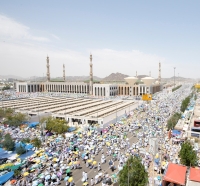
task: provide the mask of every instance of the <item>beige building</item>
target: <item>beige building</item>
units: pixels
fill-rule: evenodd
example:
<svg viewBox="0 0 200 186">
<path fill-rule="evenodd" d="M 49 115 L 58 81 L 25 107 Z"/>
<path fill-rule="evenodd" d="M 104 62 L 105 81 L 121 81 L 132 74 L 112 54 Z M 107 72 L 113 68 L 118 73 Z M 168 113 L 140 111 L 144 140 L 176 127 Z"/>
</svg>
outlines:
<svg viewBox="0 0 200 186">
<path fill-rule="evenodd" d="M 45 82 L 16 82 L 15 85 L 16 92 L 22 92 L 26 93 L 37 92 L 58 92 L 73 93 L 88 94 L 97 97 L 121 96 L 137 96 L 145 94 L 153 94 L 157 92 L 162 90 L 162 86 L 159 81 L 158 83 L 154 83 L 155 79 L 151 77 L 146 77 L 139 80 L 137 77 L 129 77 L 125 78 L 126 83 L 122 84 L 93 84 L 93 71 L 92 56 L 90 53 L 90 79 L 89 83 L 79 82 L 66 82 L 65 79 L 65 66 L 63 63 L 63 82 L 54 82 L 50 80 L 50 69 L 49 58 L 47 55 L 47 81 Z M 159 62 L 159 75 L 161 71 L 160 69 L 161 67 Z M 140 81 L 140 84 L 137 84 L 138 80 Z"/>
<path fill-rule="evenodd" d="M 78 93 L 89 94 L 89 85 L 88 83 L 80 82 L 40 82 L 16 82 L 16 92 L 22 92 L 26 93 L 37 92 L 57 92 L 74 93 Z"/>
</svg>

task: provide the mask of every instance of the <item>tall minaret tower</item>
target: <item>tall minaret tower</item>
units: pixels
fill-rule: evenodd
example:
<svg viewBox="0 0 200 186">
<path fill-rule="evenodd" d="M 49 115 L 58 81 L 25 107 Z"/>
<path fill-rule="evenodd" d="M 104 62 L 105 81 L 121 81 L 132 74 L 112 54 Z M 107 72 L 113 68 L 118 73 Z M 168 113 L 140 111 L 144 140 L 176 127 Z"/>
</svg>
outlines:
<svg viewBox="0 0 200 186">
<path fill-rule="evenodd" d="M 158 79 L 160 85 L 161 83 L 161 63 L 159 61 L 159 74 Z"/>
<path fill-rule="evenodd" d="M 149 77 L 151 77 L 151 71 L 149 71 Z"/>
<path fill-rule="evenodd" d="M 137 77 L 137 70 L 136 72 L 136 79 Z"/>
<path fill-rule="evenodd" d="M 94 94 L 93 93 L 93 69 L 92 58 L 92 54 L 90 54 L 90 95 Z"/>
<path fill-rule="evenodd" d="M 46 61 L 47 59 L 47 66 L 46 64 L 47 70 L 47 75 L 46 73 L 47 77 L 47 80 L 49 83 L 50 79 L 50 67 L 49 62 L 49 58 L 48 55 Z"/>
<path fill-rule="evenodd" d="M 65 64 L 63 64 L 63 79 L 65 82 Z"/>
</svg>

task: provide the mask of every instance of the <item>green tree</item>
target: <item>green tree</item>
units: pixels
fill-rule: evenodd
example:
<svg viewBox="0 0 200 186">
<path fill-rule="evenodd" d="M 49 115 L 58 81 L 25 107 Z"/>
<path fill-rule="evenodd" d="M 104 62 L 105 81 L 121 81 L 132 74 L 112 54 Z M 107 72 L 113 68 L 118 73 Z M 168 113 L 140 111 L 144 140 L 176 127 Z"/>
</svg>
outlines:
<svg viewBox="0 0 200 186">
<path fill-rule="evenodd" d="M 180 88 L 182 85 L 180 85 L 172 89 L 172 93 L 173 92 Z"/>
<path fill-rule="evenodd" d="M 3 147 L 7 150 L 9 151 L 13 151 L 15 147 L 15 144 L 13 140 L 10 135 L 11 134 L 6 134 L 4 137 L 4 141 L 2 143 Z"/>
<path fill-rule="evenodd" d="M 40 148 L 42 144 L 41 140 L 39 138 L 35 137 L 35 138 L 31 140 L 31 144 L 32 143 L 34 147 Z"/>
<path fill-rule="evenodd" d="M 191 94 L 190 96 L 186 97 L 182 102 L 180 110 L 182 111 L 180 112 L 184 112 L 188 106 L 190 102 Z"/>
<path fill-rule="evenodd" d="M 30 143 L 30 138 L 23 138 L 21 141 L 21 142 L 26 143 Z"/>
<path fill-rule="evenodd" d="M 4 90 L 9 90 L 10 89 L 10 85 L 6 85 L 1 89 Z"/>
<path fill-rule="evenodd" d="M 14 177 L 17 178 L 21 175 L 21 170 L 14 170 Z"/>
<path fill-rule="evenodd" d="M 196 166 L 197 164 L 198 159 L 197 157 L 197 153 L 194 151 L 192 146 L 190 142 L 188 141 L 187 141 L 183 143 L 181 147 L 181 149 L 179 153 L 181 164 L 188 166 Z"/>
<path fill-rule="evenodd" d="M 2 117 L 6 118 L 8 116 L 12 115 L 14 112 L 14 110 L 10 108 L 0 108 L 0 118 L 4 118 Z"/>
<path fill-rule="evenodd" d="M 145 169 L 144 165 L 141 163 L 141 159 L 139 157 L 135 157 L 131 156 L 126 163 L 126 164 L 123 168 L 119 173 L 119 182 L 120 186 L 127 186 L 129 181 L 129 185 L 132 186 L 146 186 L 148 182 L 148 174 Z"/>
<path fill-rule="evenodd" d="M 15 114 L 6 116 L 6 118 L 4 122 L 5 123 L 10 124 L 8 125 L 13 126 L 17 127 L 21 125 L 24 121 L 27 121 L 27 115 L 22 113 L 17 113 Z"/>
<path fill-rule="evenodd" d="M 46 119 L 46 129 L 50 131 L 57 132 L 55 133 L 61 134 L 67 132 L 69 127 L 66 122 L 67 121 L 55 118 L 50 117 Z"/>
<path fill-rule="evenodd" d="M 174 129 L 174 128 L 178 121 L 181 117 L 181 113 L 176 112 L 176 113 L 169 118 L 167 122 L 167 124 L 168 130 L 173 129 Z"/>
<path fill-rule="evenodd" d="M 20 155 L 24 154 L 26 151 L 24 147 L 23 148 L 21 144 L 20 146 L 16 148 L 16 153 Z"/>
</svg>

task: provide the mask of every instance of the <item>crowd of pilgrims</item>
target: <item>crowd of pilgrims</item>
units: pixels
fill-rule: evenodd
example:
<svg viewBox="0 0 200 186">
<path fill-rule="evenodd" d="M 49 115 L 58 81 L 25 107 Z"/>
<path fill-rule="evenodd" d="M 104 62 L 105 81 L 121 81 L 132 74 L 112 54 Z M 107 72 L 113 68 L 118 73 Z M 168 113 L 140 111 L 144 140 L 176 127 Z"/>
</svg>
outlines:
<svg viewBox="0 0 200 186">
<path fill-rule="evenodd" d="M 32 160 L 36 157 L 29 157 L 22 172 L 30 172 L 27 176 L 23 177 L 16 182 L 16 186 L 56 185 L 91 185 L 101 184 L 102 186 L 111 185 L 112 183 L 117 181 L 117 176 L 120 170 L 122 170 L 124 165 L 130 156 L 140 156 L 143 164 L 146 170 L 149 174 L 149 181 L 151 184 L 153 179 L 152 177 L 150 168 L 154 165 L 154 171 L 158 174 L 163 174 L 169 162 L 179 163 L 177 153 L 180 149 L 180 144 L 171 144 L 168 138 L 168 132 L 166 129 L 167 119 L 175 112 L 179 112 L 182 99 L 187 95 L 190 90 L 189 87 L 185 87 L 185 89 L 181 88 L 175 92 L 170 94 L 166 92 L 162 92 L 157 95 L 155 100 L 148 104 L 144 102 L 139 103 L 138 107 L 132 111 L 125 117 L 118 122 L 107 126 L 105 130 L 94 130 L 90 127 L 84 131 L 80 131 L 68 138 L 62 138 L 59 140 L 47 140 L 43 145 L 44 151 L 43 153 L 48 157 L 43 159 L 38 167 L 31 173 Z M 155 157 L 151 153 L 149 145 L 149 138 L 151 138 L 155 136 L 158 140 L 158 152 L 157 156 L 164 161 L 154 162 Z M 73 180 L 73 171 L 79 169 L 80 180 Z M 102 164 L 107 164 L 107 170 L 102 169 Z M 91 175 L 91 170 L 97 170 Z M 39 177 L 38 175 L 44 175 Z"/>
</svg>

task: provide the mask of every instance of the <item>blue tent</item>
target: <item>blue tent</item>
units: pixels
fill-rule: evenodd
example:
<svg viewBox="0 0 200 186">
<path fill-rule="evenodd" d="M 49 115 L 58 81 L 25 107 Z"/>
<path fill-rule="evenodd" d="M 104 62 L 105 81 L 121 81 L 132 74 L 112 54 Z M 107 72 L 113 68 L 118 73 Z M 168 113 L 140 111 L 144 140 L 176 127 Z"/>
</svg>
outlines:
<svg viewBox="0 0 200 186">
<path fill-rule="evenodd" d="M 172 130 L 172 134 L 173 136 L 177 136 L 181 134 L 182 133 L 178 130 Z"/>
<path fill-rule="evenodd" d="M 29 157 L 35 153 L 34 151 L 27 151 L 26 153 L 19 156 L 20 159 L 23 160 L 28 157 Z"/>
<path fill-rule="evenodd" d="M 0 176 L 0 184 L 3 184 L 13 177 L 14 173 L 13 171 L 8 173 L 7 173 L 2 176 Z"/>
<path fill-rule="evenodd" d="M 68 130 L 68 132 L 72 132 L 76 130 L 76 127 L 69 127 Z"/>
<path fill-rule="evenodd" d="M 160 159 L 158 158 L 153 161 L 157 164 L 159 164 Z"/>
<path fill-rule="evenodd" d="M 26 149 L 27 150 L 29 150 L 33 148 L 34 146 L 32 144 L 28 144 L 28 145 L 24 143 L 20 142 L 19 143 L 15 143 L 15 148 L 20 147 L 20 145 Z"/>
<path fill-rule="evenodd" d="M 29 124 L 29 128 L 34 128 L 40 123 L 38 122 L 33 122 Z"/>
<path fill-rule="evenodd" d="M 0 148 L 0 157 L 3 158 L 8 158 L 14 155 L 15 154 L 17 153 L 12 152 L 14 153 L 8 154 L 7 151 L 3 150 L 5 149 Z"/>
</svg>

